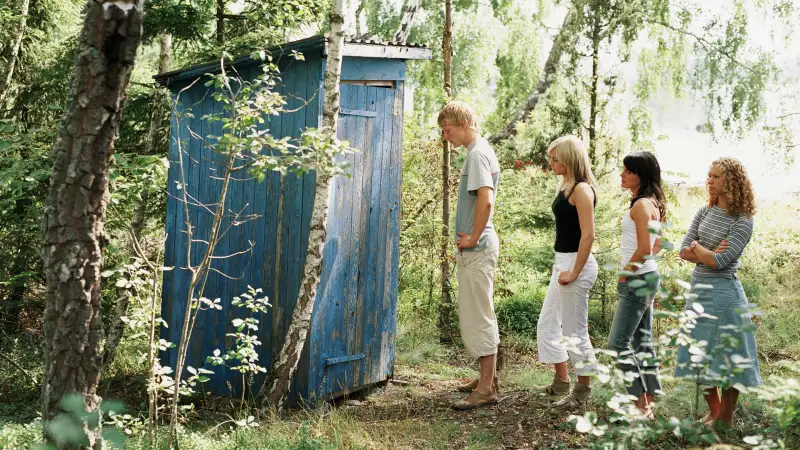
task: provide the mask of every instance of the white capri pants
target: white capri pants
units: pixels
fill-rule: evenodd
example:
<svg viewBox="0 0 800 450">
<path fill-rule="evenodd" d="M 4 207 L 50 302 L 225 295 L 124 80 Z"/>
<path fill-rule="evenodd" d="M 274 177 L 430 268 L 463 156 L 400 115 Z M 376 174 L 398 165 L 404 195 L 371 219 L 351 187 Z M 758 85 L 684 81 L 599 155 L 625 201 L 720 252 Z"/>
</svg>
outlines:
<svg viewBox="0 0 800 450">
<path fill-rule="evenodd" d="M 588 302 L 589 292 L 596 280 L 598 273 L 598 263 L 591 253 L 576 281 L 565 286 L 558 284 L 559 273 L 572 270 L 578 253 L 556 253 L 552 274 L 547 293 L 537 322 L 537 337 L 539 360 L 543 363 L 550 364 L 561 363 L 571 359 L 577 376 L 590 376 L 594 371 L 596 360 L 588 331 Z"/>
<path fill-rule="evenodd" d="M 458 284 L 458 302 L 459 324 L 462 338 L 467 354 L 473 358 L 479 358 L 497 353 L 497 349 L 500 341 L 497 321 L 494 310 L 493 299 L 493 282 L 499 254 L 499 244 L 495 244 L 485 249 L 476 251 L 463 251 L 456 254 Z"/>
</svg>

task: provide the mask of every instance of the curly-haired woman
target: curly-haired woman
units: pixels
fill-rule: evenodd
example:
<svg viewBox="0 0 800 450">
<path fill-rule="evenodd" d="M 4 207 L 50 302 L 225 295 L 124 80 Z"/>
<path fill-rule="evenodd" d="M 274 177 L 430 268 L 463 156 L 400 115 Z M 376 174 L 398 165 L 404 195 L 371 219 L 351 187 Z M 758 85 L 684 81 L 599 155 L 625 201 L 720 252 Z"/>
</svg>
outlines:
<svg viewBox="0 0 800 450">
<path fill-rule="evenodd" d="M 699 303 L 705 313 L 713 317 L 698 317 L 691 336 L 697 343 L 706 342 L 705 350 L 706 358 L 701 362 L 702 351 L 691 355 L 686 345 L 679 348 L 676 376 L 698 378 L 701 385 L 705 386 L 704 396 L 710 410 L 703 420 L 707 425 L 717 420 L 731 425 L 739 391 L 733 385 L 759 386 L 762 382 L 758 364 L 756 344 L 746 296 L 738 277 L 739 258 L 752 237 L 755 206 L 752 185 L 741 162 L 733 158 L 720 158 L 712 163 L 708 173 L 708 204 L 699 210 L 682 242 L 680 255 L 682 259 L 696 264 L 692 281 L 693 286 L 701 284 L 714 286 L 709 289 L 693 289 L 698 298 L 687 302 L 687 309 L 697 310 L 694 304 Z"/>
</svg>

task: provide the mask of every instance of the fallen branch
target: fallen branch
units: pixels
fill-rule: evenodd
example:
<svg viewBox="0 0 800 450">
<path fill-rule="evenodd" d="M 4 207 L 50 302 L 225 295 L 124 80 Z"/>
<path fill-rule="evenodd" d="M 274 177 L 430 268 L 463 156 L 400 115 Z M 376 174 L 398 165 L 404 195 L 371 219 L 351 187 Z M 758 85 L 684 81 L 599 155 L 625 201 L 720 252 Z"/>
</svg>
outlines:
<svg viewBox="0 0 800 450">
<path fill-rule="evenodd" d="M 33 375 L 28 372 L 20 365 L 4 354 L 0 352 L 0 358 L 6 361 L 27 377 L 31 381 L 33 386 L 38 386 L 39 382 Z"/>
<path fill-rule="evenodd" d="M 441 193 L 442 192 L 437 192 L 435 196 L 424 202 L 406 222 L 403 227 L 402 231 L 407 230 L 422 214 L 426 208 L 434 202 L 437 201 Z"/>
</svg>

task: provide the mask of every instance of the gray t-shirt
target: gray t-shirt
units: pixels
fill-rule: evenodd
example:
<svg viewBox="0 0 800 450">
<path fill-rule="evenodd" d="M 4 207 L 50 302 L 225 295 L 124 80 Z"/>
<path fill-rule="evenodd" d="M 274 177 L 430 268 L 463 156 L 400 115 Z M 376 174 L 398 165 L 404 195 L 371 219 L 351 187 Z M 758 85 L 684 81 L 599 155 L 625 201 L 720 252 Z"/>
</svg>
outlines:
<svg viewBox="0 0 800 450">
<path fill-rule="evenodd" d="M 457 242 L 459 231 L 471 235 L 474 222 L 478 188 L 487 187 L 492 188 L 492 210 L 486 225 L 475 247 L 462 250 L 466 251 L 475 251 L 485 249 L 499 242 L 498 238 L 493 226 L 492 220 L 494 205 L 500 178 L 500 167 L 495 154 L 493 150 L 485 139 L 478 137 L 467 147 L 468 152 L 461 173 L 455 219 L 454 237 Z"/>
<path fill-rule="evenodd" d="M 693 272 L 693 276 L 700 276 L 731 275 L 736 273 L 740 265 L 739 259 L 750 240 L 753 232 L 753 217 L 729 215 L 726 210 L 717 206 L 710 207 L 704 206 L 696 214 L 681 244 L 681 249 L 687 248 L 695 239 L 704 247 L 713 251 L 718 247 L 722 240 L 728 240 L 729 246 L 726 250 L 720 253 L 715 253 L 714 258 L 717 265 L 717 270 L 698 262 Z"/>
</svg>

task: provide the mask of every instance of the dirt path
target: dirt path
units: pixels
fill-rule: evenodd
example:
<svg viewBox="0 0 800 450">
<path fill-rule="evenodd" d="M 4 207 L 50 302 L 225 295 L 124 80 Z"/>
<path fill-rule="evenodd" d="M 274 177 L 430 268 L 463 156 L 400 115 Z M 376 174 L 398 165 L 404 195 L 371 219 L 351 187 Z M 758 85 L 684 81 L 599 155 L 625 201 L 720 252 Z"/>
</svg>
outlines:
<svg viewBox="0 0 800 450">
<path fill-rule="evenodd" d="M 424 374 L 415 373 L 413 368 L 405 367 L 400 369 L 397 378 L 384 388 L 374 391 L 362 401 L 345 401 L 342 406 L 355 414 L 361 422 L 372 423 L 416 420 L 429 423 L 449 423 L 458 427 L 455 437 L 448 448 L 467 448 L 472 443 L 480 443 L 482 448 L 514 449 L 543 448 L 560 449 L 586 446 L 585 438 L 574 431 L 574 425 L 565 421 L 570 412 L 550 407 L 552 399 L 524 389 L 516 389 L 512 386 L 502 385 L 498 405 L 471 411 L 456 411 L 451 408 L 452 403 L 463 398 L 464 394 L 457 392 L 456 387 L 465 380 L 444 380 L 432 379 Z M 430 448 L 423 442 L 410 442 L 410 448 Z"/>
</svg>

